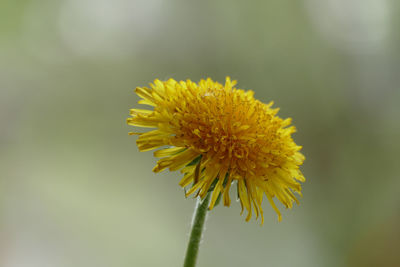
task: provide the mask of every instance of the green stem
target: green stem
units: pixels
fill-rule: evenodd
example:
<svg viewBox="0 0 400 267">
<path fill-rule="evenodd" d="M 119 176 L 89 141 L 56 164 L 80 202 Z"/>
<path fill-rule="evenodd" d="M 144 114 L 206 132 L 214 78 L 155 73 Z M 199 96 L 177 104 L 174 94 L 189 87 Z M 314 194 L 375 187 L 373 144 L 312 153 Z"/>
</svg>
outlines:
<svg viewBox="0 0 400 267">
<path fill-rule="evenodd" d="M 202 200 L 198 198 L 195 209 L 191 232 L 189 241 L 184 262 L 184 267 L 193 267 L 195 266 L 201 240 L 202 236 L 202 232 L 204 228 L 204 225 L 210 200 L 210 193 L 207 193 L 206 197 Z"/>
</svg>

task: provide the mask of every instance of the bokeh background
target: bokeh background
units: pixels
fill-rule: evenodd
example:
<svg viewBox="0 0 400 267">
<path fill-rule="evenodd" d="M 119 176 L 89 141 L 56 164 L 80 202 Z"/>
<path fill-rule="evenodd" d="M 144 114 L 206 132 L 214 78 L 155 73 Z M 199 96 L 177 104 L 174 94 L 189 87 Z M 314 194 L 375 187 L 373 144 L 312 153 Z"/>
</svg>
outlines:
<svg viewBox="0 0 400 267">
<path fill-rule="evenodd" d="M 132 128 L 125 125 L 129 109 L 137 106 L 138 97 L 132 91 L 137 86 L 145 86 L 156 78 L 191 79 L 195 81 L 208 76 L 222 83 L 227 75 L 239 81 L 239 87 L 254 90 L 257 98 L 265 102 L 274 100 L 282 117 L 292 117 L 299 131 L 294 136 L 307 158 L 303 170 L 306 177 L 301 204 L 290 211 L 284 210 L 281 224 L 268 202 L 264 202 L 265 224 L 261 227 L 254 219 L 247 224 L 240 214 L 240 204 L 234 201 L 229 209 L 220 205 L 210 213 L 197 266 L 400 266 L 400 182 L 399 178 L 400 126 L 400 2 L 395 0 L 268 0 L 264 1 L 104 0 L 0 0 L 0 267 L 180 266 L 183 261 L 195 198 L 185 199 L 183 191 L 178 185 L 180 173 L 153 174 L 151 170 L 155 162 L 151 152 L 139 153 L 133 137 L 127 134 Z"/>
</svg>

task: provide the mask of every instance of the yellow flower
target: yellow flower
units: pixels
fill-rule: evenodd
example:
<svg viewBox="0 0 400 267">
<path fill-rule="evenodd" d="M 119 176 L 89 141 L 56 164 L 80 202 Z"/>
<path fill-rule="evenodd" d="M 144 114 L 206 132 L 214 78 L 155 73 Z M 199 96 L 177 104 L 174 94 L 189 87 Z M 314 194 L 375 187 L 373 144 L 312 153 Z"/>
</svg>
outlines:
<svg viewBox="0 0 400 267">
<path fill-rule="evenodd" d="M 162 147 L 162 149 L 154 152 L 155 156 L 161 158 L 152 171 L 159 172 L 167 168 L 173 171 L 180 170 L 184 175 L 179 184 L 184 188 L 192 184 L 186 193 L 186 197 L 196 192 L 203 199 L 209 191 L 213 190 L 209 210 L 213 208 L 218 198 L 223 198 L 224 205 L 230 206 L 229 190 L 232 184 L 237 184 L 237 192 L 242 208 L 246 208 L 248 212 L 247 221 L 251 218 L 252 210 L 263 219 L 262 202 L 264 193 L 281 220 L 281 215 L 273 200 L 274 196 L 287 207 L 291 208 L 294 201 L 298 202 L 293 192 L 301 193 L 301 182 L 306 181 L 299 168 L 305 158 L 300 152 L 301 146 L 296 145 L 290 135 L 296 131 L 295 126 L 289 126 L 292 119 L 282 119 L 277 116 L 278 108 L 270 108 L 274 103 L 264 104 L 253 97 L 254 92 L 235 88 L 236 82 L 227 77 L 224 85 L 210 79 L 202 80 L 197 84 L 189 80 L 178 82 L 172 79 L 164 82 L 157 79 L 149 87 L 136 87 L 136 93 L 143 99 L 138 102 L 155 108 L 153 110 L 141 109 L 130 109 L 131 118 L 126 119 L 129 125 L 143 127 L 156 128 L 145 133 L 129 133 L 138 135 L 137 144 L 140 151 L 146 151 Z"/>
</svg>

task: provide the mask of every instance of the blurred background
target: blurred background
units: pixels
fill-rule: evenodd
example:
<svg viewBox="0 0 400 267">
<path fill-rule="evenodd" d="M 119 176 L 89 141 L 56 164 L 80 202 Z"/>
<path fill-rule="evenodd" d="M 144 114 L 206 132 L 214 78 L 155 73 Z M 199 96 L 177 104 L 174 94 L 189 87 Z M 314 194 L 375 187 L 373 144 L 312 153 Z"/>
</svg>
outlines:
<svg viewBox="0 0 400 267">
<path fill-rule="evenodd" d="M 219 206 L 210 213 L 197 266 L 400 266 L 400 196 L 399 192 L 400 110 L 400 2 L 395 0 L 306 0 L 296 1 L 274 0 L 261 1 L 107 0 L 0 0 L 0 267 L 182 266 L 195 199 L 185 199 L 183 191 L 178 185 L 180 173 L 153 174 L 151 170 L 155 162 L 152 152 L 138 153 L 134 138 L 126 133 L 135 129 L 126 125 L 129 109 L 137 106 L 138 97 L 132 91 L 137 86 L 145 86 L 156 78 L 192 79 L 196 81 L 207 76 L 223 83 L 226 75 L 238 80 L 240 88 L 255 90 L 255 97 L 265 102 L 274 100 L 282 118 L 291 116 L 299 132 L 293 136 L 307 158 L 303 168 L 307 181 L 303 186 L 301 204 L 288 211 L 280 204 L 284 219 L 280 224 L 268 201 L 264 202 L 265 222 L 263 228 L 254 219 L 247 224 L 240 214 L 240 204 L 234 201 L 230 208 Z"/>
</svg>

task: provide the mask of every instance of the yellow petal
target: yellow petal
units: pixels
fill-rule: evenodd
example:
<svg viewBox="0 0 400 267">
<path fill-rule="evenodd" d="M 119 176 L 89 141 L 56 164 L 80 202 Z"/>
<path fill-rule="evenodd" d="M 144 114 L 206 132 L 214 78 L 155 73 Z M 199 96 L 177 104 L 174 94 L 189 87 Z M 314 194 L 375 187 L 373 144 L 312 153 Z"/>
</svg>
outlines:
<svg viewBox="0 0 400 267">
<path fill-rule="evenodd" d="M 188 149 L 176 155 L 161 159 L 157 163 L 153 170 L 155 172 L 159 172 L 165 169 L 165 168 L 169 168 L 172 171 L 177 170 L 183 167 L 200 155 L 192 149 Z"/>
<path fill-rule="evenodd" d="M 271 205 L 275 211 L 278 215 L 278 221 L 281 221 L 282 217 L 280 212 L 278 208 L 276 206 L 270 194 L 266 192 L 267 193 L 265 193 Z"/>
<path fill-rule="evenodd" d="M 170 147 L 172 148 L 167 148 L 159 150 L 154 152 L 154 156 L 159 158 L 173 155 L 184 151 L 187 148 L 177 147 Z"/>
</svg>

